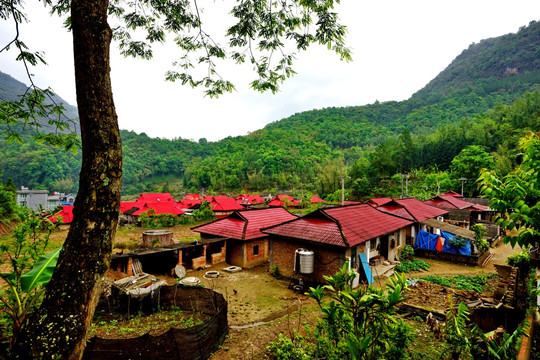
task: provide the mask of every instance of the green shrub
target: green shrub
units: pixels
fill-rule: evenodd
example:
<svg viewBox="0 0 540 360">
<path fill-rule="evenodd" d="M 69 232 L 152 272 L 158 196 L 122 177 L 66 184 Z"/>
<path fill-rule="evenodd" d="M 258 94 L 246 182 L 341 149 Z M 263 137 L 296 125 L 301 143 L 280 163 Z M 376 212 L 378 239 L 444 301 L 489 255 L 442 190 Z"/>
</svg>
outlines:
<svg viewBox="0 0 540 360">
<path fill-rule="evenodd" d="M 394 270 L 399 272 L 406 273 L 413 271 L 416 271 L 429 270 L 430 266 L 429 264 L 421 260 L 416 259 L 403 262 L 397 265 Z"/>
<path fill-rule="evenodd" d="M 414 256 L 414 249 L 413 247 L 409 245 L 405 245 L 405 246 L 399 249 L 398 254 L 398 259 L 401 261 L 412 260 Z"/>
<path fill-rule="evenodd" d="M 508 256 L 507 260 L 507 264 L 510 266 L 517 267 L 519 271 L 519 279 L 523 279 L 527 277 L 529 273 L 531 268 L 530 263 L 530 258 L 529 254 L 527 250 L 523 250 L 522 252 L 518 253 Z"/>
</svg>

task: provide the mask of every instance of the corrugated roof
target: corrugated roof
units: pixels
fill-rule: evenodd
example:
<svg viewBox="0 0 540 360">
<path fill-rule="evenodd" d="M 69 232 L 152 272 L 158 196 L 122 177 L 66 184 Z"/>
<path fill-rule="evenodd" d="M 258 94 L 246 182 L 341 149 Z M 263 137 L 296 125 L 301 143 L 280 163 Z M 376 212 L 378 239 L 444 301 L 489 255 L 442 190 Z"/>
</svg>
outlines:
<svg viewBox="0 0 540 360">
<path fill-rule="evenodd" d="M 169 194 L 171 193 L 142 193 L 137 200 L 137 201 L 142 202 L 167 202 L 171 201 L 173 202 L 177 201 Z"/>
<path fill-rule="evenodd" d="M 154 210 L 156 215 L 165 214 L 180 215 L 185 213 L 182 210 L 176 207 L 175 203 L 171 202 L 148 202 L 141 208 L 133 213 L 133 215 L 137 216 L 151 209 Z"/>
<path fill-rule="evenodd" d="M 234 198 L 223 196 L 214 196 L 212 202 L 211 200 L 210 207 L 211 205 L 213 211 L 229 211 L 240 210 L 244 208 L 239 204 L 238 204 Z"/>
<path fill-rule="evenodd" d="M 484 206 L 476 204 L 471 203 L 463 200 L 455 196 L 449 195 L 444 195 L 440 195 L 435 197 L 435 198 L 424 201 L 426 204 L 437 207 L 443 209 L 465 209 L 475 211 L 485 211 L 489 209 Z"/>
<path fill-rule="evenodd" d="M 282 208 L 268 208 L 261 209 L 237 211 L 225 218 L 216 220 L 210 223 L 202 225 L 192 228 L 193 231 L 240 240 L 249 240 L 267 236 L 259 230 L 261 229 L 292 220 L 297 219 L 297 217 L 286 210 Z"/>
</svg>

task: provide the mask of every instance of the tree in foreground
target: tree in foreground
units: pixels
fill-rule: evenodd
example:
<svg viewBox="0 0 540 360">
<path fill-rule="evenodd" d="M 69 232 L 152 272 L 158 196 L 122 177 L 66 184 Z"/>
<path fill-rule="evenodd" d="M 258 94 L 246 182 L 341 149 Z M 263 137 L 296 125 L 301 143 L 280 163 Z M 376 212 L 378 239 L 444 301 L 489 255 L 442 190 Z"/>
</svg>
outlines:
<svg viewBox="0 0 540 360">
<path fill-rule="evenodd" d="M 520 149 L 522 153 L 521 163 L 518 167 L 501 179 L 494 171 L 483 171 L 479 177 L 480 192 L 490 199 L 490 208 L 499 212 L 498 223 L 502 229 L 510 231 L 503 240 L 513 246 L 517 244 L 526 249 L 530 247 L 537 248 L 540 244 L 540 139 L 540 134 L 529 133 L 520 140 Z"/>
<path fill-rule="evenodd" d="M 337 15 L 333 10 L 337 1 L 284 0 L 280 1 L 243 0 L 237 2 L 230 12 L 236 23 L 226 30 L 230 52 L 213 40 L 204 27 L 198 1 L 184 0 L 142 0 L 130 2 L 99 0 L 86 1 L 82 0 L 44 0 L 45 4 L 51 7 L 53 13 L 70 15 L 66 22 L 73 35 L 75 76 L 81 135 L 82 159 L 79 190 L 73 213 L 74 219 L 67 237 L 54 274 L 46 289 L 42 304 L 22 326 L 11 349 L 15 358 L 53 358 L 76 359 L 82 356 L 85 344 L 85 338 L 100 293 L 102 276 L 109 267 L 112 242 L 118 221 L 122 172 L 122 150 L 117 118 L 111 87 L 109 53 L 111 40 L 117 40 L 124 55 L 148 59 L 152 57 L 152 44 L 164 42 L 166 34 L 173 34 L 175 42 L 184 53 L 167 74 L 167 79 L 195 86 L 204 86 L 206 95 L 213 97 L 233 89 L 233 84 L 219 76 L 216 70 L 217 61 L 231 59 L 239 63 L 250 62 L 257 77 L 250 85 L 256 90 L 276 92 L 282 81 L 294 74 L 292 64 L 296 51 L 304 50 L 312 43 L 323 44 L 340 55 L 341 59 L 350 60 L 350 52 L 344 45 L 345 27 L 339 24 Z M 46 108 L 42 105 L 46 93 L 34 87 L 18 102 L 1 102 L 2 121 L 8 125 L 19 121 L 37 126 L 36 113 L 61 112 L 61 106 Z M 26 20 L 22 0 L 11 0 L 0 4 L 0 16 L 3 20 L 12 21 L 17 29 Z M 44 60 L 39 52 L 31 53 L 21 41 L 18 30 L 15 39 L 0 50 L 15 49 L 26 68 Z M 42 135 L 44 139 L 71 148 L 75 137 L 61 137 L 59 142 L 54 136 Z M 205 71 L 197 73 L 193 68 L 198 64 L 205 66 Z M 58 127 L 62 127 L 62 121 L 50 120 Z M 109 15 L 114 22 L 113 29 L 109 24 Z M 135 39 L 139 34 L 144 34 L 144 39 Z"/>
</svg>

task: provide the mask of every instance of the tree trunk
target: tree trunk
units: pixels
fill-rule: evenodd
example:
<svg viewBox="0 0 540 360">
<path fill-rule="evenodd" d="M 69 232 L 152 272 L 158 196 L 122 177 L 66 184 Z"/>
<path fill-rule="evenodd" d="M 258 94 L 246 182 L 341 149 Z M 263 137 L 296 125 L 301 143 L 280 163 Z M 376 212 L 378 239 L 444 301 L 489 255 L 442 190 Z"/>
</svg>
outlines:
<svg viewBox="0 0 540 360">
<path fill-rule="evenodd" d="M 85 336 L 92 319 L 100 293 L 102 278 L 109 266 L 112 246 L 118 220 L 121 189 L 122 162 L 121 143 L 110 81 L 109 51 L 111 39 L 111 30 L 107 23 L 108 0 L 73 0 L 71 4 L 71 17 L 73 37 L 77 99 L 80 120 L 82 141 L 82 167 L 80 175 L 80 185 L 74 208 L 74 218 L 62 251 L 53 277 L 47 287 L 45 297 L 40 307 L 23 326 L 12 349 L 16 358 L 32 359 L 43 358 L 80 359 L 86 342 Z"/>
</svg>

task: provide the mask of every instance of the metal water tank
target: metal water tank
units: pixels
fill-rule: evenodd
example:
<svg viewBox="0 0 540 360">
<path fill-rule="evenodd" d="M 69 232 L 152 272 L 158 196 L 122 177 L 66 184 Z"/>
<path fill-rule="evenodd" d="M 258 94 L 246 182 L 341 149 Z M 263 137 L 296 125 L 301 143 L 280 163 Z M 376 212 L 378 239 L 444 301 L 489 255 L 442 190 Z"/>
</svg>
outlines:
<svg viewBox="0 0 540 360">
<path fill-rule="evenodd" d="M 297 267 L 296 268 L 299 273 L 304 274 L 312 274 L 314 270 L 314 252 L 310 250 L 302 249 L 297 249 L 296 252 Z"/>
</svg>

